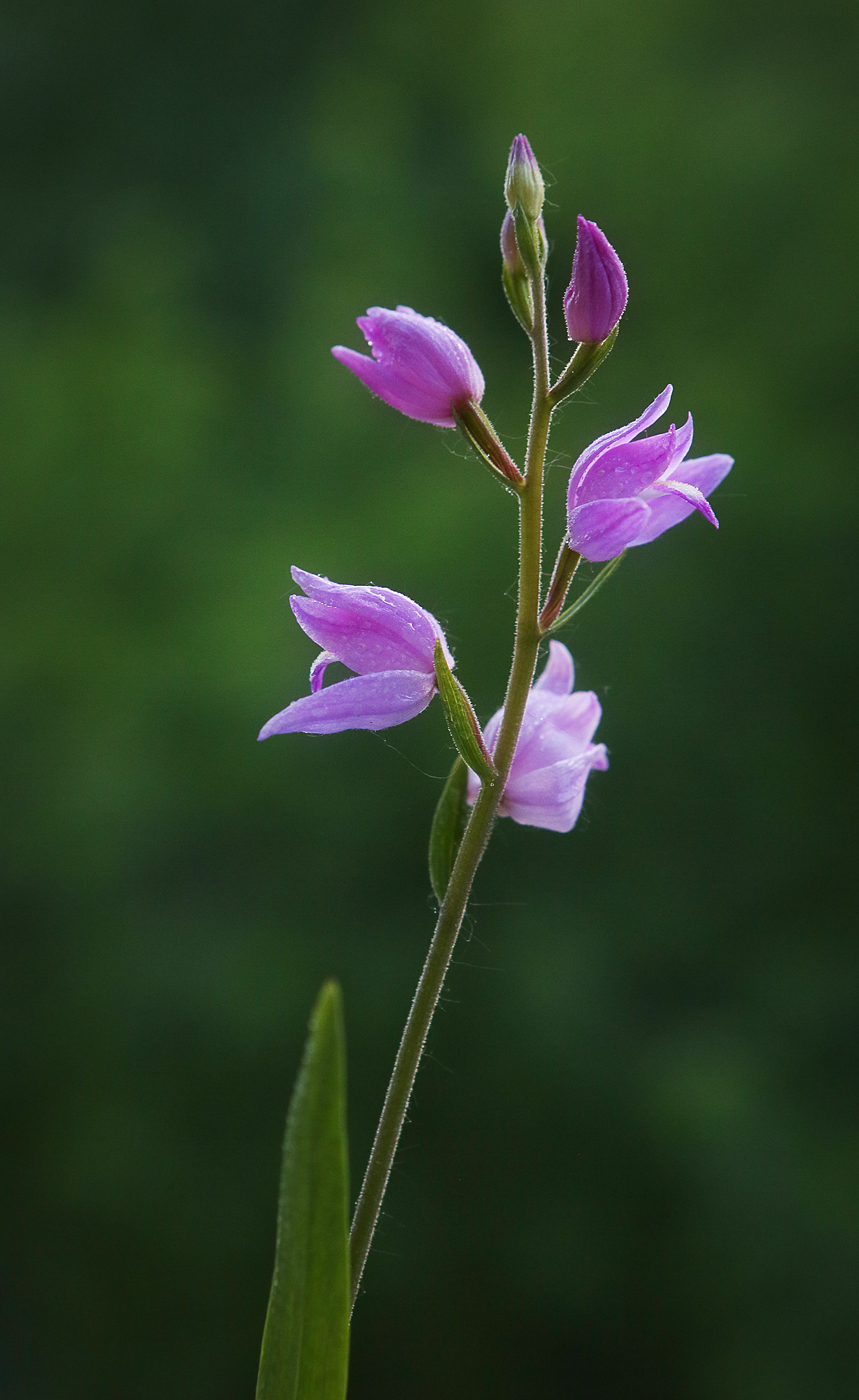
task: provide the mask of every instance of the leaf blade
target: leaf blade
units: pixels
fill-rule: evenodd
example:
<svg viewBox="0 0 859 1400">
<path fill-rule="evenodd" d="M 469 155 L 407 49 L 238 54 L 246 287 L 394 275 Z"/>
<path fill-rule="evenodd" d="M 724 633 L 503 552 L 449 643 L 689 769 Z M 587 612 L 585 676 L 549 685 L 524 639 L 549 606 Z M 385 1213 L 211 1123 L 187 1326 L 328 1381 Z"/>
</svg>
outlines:
<svg viewBox="0 0 859 1400">
<path fill-rule="evenodd" d="M 287 1116 L 279 1196 L 275 1265 L 263 1336 L 256 1400 L 344 1400 L 347 1385 L 349 1333 L 348 1166 L 345 1117 L 345 1041 L 340 990 L 335 982 L 323 985 L 312 1014 L 304 1055 Z"/>
</svg>

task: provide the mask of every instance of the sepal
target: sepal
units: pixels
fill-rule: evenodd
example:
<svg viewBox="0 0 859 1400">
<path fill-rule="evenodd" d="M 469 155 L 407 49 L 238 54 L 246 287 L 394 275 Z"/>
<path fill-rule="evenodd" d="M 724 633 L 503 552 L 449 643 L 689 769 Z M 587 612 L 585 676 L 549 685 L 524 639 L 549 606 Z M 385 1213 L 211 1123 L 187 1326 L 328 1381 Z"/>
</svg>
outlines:
<svg viewBox="0 0 859 1400">
<path fill-rule="evenodd" d="M 462 759 L 483 781 L 491 783 L 498 776 L 483 738 L 474 710 L 466 693 L 451 671 L 440 643 L 436 643 L 434 658 L 437 683 L 451 737 Z"/>
</svg>

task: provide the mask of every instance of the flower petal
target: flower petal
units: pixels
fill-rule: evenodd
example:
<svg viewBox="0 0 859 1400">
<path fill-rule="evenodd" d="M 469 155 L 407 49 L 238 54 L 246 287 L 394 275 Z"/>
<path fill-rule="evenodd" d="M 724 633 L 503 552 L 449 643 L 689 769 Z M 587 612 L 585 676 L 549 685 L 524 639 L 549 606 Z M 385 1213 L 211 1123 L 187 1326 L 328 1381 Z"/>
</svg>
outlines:
<svg viewBox="0 0 859 1400">
<path fill-rule="evenodd" d="M 449 327 L 434 318 L 421 315 L 409 307 L 399 305 L 394 314 L 375 307 L 370 314 L 389 316 L 396 315 L 404 327 L 409 320 L 409 345 L 413 344 L 419 333 L 422 337 L 423 364 L 435 371 L 439 380 L 458 396 L 467 397 L 479 402 L 485 391 L 485 382 L 481 370 L 467 344 Z M 415 369 L 419 365 L 415 357 Z"/>
<path fill-rule="evenodd" d="M 573 659 L 567 647 L 557 640 L 549 640 L 549 658 L 542 673 L 534 683 L 532 690 L 545 690 L 558 695 L 567 696 L 572 692 L 574 681 L 574 666 Z"/>
<path fill-rule="evenodd" d="M 514 786 L 507 786 L 499 811 L 521 824 L 562 832 L 571 830 L 580 814 L 587 778 L 592 768 L 604 770 L 609 766 L 605 745 L 591 745 L 586 752 L 576 757 L 560 761 L 545 768 L 536 770 Z"/>
<path fill-rule="evenodd" d="M 417 670 L 434 676 L 433 652 L 436 639 L 441 641 L 449 666 L 454 664 L 440 625 L 432 615 L 404 595 L 386 588 L 337 584 L 294 567 L 291 575 L 309 597 L 291 596 L 290 604 L 297 619 L 307 635 L 351 669 L 361 674 L 389 670 Z"/>
<path fill-rule="evenodd" d="M 532 691 L 511 767 L 509 785 L 515 784 L 521 774 L 545 767 L 560 760 L 575 757 L 586 749 L 601 719 L 601 706 L 594 692 L 577 692 L 568 696 L 554 695 L 548 692 Z"/>
<path fill-rule="evenodd" d="M 455 421 L 451 409 L 451 396 L 447 392 L 440 401 L 437 389 L 411 383 L 389 365 L 384 365 L 365 355 L 343 346 L 336 346 L 331 349 L 334 357 L 354 373 L 369 389 L 390 406 L 414 419 L 445 427 L 455 427 Z"/>
<path fill-rule="evenodd" d="M 638 418 L 631 423 L 604 435 L 591 444 L 578 458 L 573 468 L 570 481 L 570 500 L 579 481 L 592 464 L 604 451 L 618 443 L 631 442 L 636 436 L 654 423 L 667 409 L 672 393 L 672 386 L 668 385 Z"/>
<path fill-rule="evenodd" d="M 590 562 L 599 562 L 614 558 L 630 545 L 638 542 L 646 527 L 650 514 L 650 506 L 639 497 L 625 499 L 592 501 L 575 509 L 569 515 L 569 544 Z"/>
<path fill-rule="evenodd" d="M 378 730 L 402 723 L 414 717 L 428 706 L 434 693 L 434 680 L 423 673 L 399 670 L 353 677 L 298 699 L 268 721 L 257 736 L 261 741 L 273 735 L 296 732 L 328 734 L 350 729 Z"/>
</svg>

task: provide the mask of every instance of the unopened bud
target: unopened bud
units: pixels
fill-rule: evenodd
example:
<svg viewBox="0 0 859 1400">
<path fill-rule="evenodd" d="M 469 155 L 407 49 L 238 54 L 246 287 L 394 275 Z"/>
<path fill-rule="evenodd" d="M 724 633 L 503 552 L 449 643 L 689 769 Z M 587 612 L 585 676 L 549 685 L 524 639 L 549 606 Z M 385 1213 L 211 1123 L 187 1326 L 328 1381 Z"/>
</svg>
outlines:
<svg viewBox="0 0 859 1400">
<path fill-rule="evenodd" d="M 600 342 L 606 339 L 618 324 L 627 303 L 628 285 L 623 266 L 617 254 L 596 224 L 579 216 L 577 240 L 573 263 L 571 281 L 564 297 L 564 312 L 570 340 L 582 342 Z"/>
<path fill-rule="evenodd" d="M 545 194 L 543 181 L 537 161 L 526 137 L 520 134 L 513 141 L 509 159 L 505 182 L 505 197 L 509 208 L 513 210 L 518 202 L 531 220 L 535 220 L 541 215 Z"/>
<path fill-rule="evenodd" d="M 516 238 L 515 223 L 512 213 L 508 210 L 505 215 L 501 228 L 500 243 L 503 261 L 506 269 L 511 276 L 527 278 L 527 271 L 521 256 Z"/>
<path fill-rule="evenodd" d="M 500 238 L 502 257 L 502 280 L 506 296 L 513 312 L 527 333 L 532 334 L 534 316 L 533 303 L 529 276 L 518 245 L 513 214 L 508 210 L 503 221 Z"/>
</svg>

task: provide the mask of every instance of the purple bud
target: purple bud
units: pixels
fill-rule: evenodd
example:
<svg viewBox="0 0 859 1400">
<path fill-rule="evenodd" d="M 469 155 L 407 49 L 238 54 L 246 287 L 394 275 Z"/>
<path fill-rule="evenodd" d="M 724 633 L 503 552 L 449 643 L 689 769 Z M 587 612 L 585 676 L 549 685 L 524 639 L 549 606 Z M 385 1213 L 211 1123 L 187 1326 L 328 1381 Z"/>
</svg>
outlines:
<svg viewBox="0 0 859 1400">
<path fill-rule="evenodd" d="M 500 242 L 503 262 L 511 276 L 527 278 L 527 270 L 521 256 L 516 238 L 515 225 L 512 213 L 508 210 L 505 214 L 501 229 Z"/>
<path fill-rule="evenodd" d="M 259 735 L 260 740 L 281 733 L 299 732 L 325 734 L 353 728 L 376 730 L 399 724 L 415 716 L 428 706 L 436 690 L 434 650 L 438 641 L 451 668 L 454 663 L 441 628 L 433 616 L 402 594 L 380 587 L 341 585 L 293 567 L 292 574 L 307 596 L 294 595 L 289 602 L 304 632 L 323 648 L 310 669 L 310 695 L 297 699 L 266 723 Z M 356 675 L 323 688 L 325 667 L 339 661 Z"/>
<path fill-rule="evenodd" d="M 573 263 L 571 281 L 564 297 L 564 309 L 569 339 L 581 342 L 599 342 L 605 339 L 619 322 L 627 303 L 628 285 L 622 262 L 597 225 L 579 216 L 577 240 Z"/>
<path fill-rule="evenodd" d="M 574 672 L 572 656 L 562 643 L 552 640 L 548 663 L 528 694 L 523 723 L 498 813 L 519 823 L 562 832 L 571 830 L 580 814 L 586 781 L 591 769 L 607 770 L 608 760 L 605 745 L 590 743 L 601 717 L 601 706 L 592 692 L 573 692 Z M 484 738 L 490 752 L 494 752 L 503 712 L 499 710 L 486 725 Z M 468 780 L 468 801 L 473 804 L 479 792 L 480 781 L 470 769 Z"/>
<path fill-rule="evenodd" d="M 412 418 L 440 426 L 456 427 L 454 409 L 471 401 L 479 404 L 485 389 L 483 376 L 468 346 L 448 326 L 400 305 L 396 310 L 373 307 L 357 321 L 372 352 L 372 358 L 342 346 L 334 346 L 331 354 L 360 378 L 366 386 L 391 406 Z"/>
<path fill-rule="evenodd" d="M 568 493 L 568 544 L 586 559 L 595 562 L 611 559 L 628 547 L 645 544 L 690 515 L 696 508 L 718 529 L 718 522 L 706 498 L 731 470 L 733 459 L 721 453 L 685 461 L 694 436 L 691 415 L 679 430 L 672 425 L 667 433 L 642 438 L 638 436 L 666 411 L 673 391 L 669 385 L 635 422 L 602 436 L 582 453 L 572 469 Z"/>
<path fill-rule="evenodd" d="M 516 236 L 515 223 L 512 213 L 508 210 L 505 215 L 501 228 L 500 243 L 503 261 L 510 275 L 515 277 L 528 278 L 527 270 L 520 252 Z M 543 250 L 547 248 L 545 225 L 541 215 L 536 221 L 536 225 L 542 240 Z"/>
<path fill-rule="evenodd" d="M 509 158 L 505 181 L 505 196 L 509 209 L 514 210 L 517 201 L 530 219 L 537 220 L 542 210 L 545 194 L 544 185 L 538 164 L 526 136 L 519 134 L 513 141 Z"/>
</svg>

